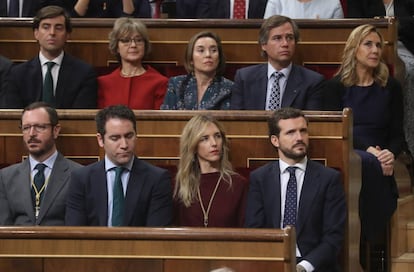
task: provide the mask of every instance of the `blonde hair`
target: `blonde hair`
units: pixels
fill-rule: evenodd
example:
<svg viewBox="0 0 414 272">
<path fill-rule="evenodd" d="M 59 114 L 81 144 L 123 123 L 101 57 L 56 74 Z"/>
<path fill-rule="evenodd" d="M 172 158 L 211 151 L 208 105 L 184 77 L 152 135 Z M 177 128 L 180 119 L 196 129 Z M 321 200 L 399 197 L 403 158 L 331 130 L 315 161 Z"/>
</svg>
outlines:
<svg viewBox="0 0 414 272">
<path fill-rule="evenodd" d="M 382 36 L 378 30 L 372 25 L 368 24 L 364 24 L 357 27 L 353 30 L 349 36 L 344 49 L 342 59 L 342 63 L 336 75 L 339 75 L 341 82 L 346 86 L 344 87 L 349 87 L 357 84 L 358 80 L 358 76 L 356 70 L 357 61 L 356 57 L 356 53 L 363 40 L 371 33 L 375 33 L 379 36 L 381 44 L 381 48 L 385 47 L 384 46 L 384 41 Z M 374 73 L 373 75 L 375 82 L 384 87 L 388 80 L 389 74 L 389 70 L 381 55 L 380 64 L 374 69 Z"/>
<path fill-rule="evenodd" d="M 231 175 L 235 174 L 232 169 L 229 159 L 229 144 L 222 126 L 216 119 L 209 115 L 203 114 L 195 116 L 188 121 L 182 132 L 180 140 L 180 159 L 178 167 L 178 171 L 176 177 L 176 182 L 174 192 L 174 198 L 179 199 L 188 208 L 197 198 L 197 193 L 200 183 L 201 171 L 197 155 L 197 151 L 200 140 L 208 125 L 212 124 L 216 125 L 219 130 L 222 137 L 222 147 L 219 170 L 220 172 L 220 178 L 229 184 L 230 188 L 232 184 Z"/>
</svg>

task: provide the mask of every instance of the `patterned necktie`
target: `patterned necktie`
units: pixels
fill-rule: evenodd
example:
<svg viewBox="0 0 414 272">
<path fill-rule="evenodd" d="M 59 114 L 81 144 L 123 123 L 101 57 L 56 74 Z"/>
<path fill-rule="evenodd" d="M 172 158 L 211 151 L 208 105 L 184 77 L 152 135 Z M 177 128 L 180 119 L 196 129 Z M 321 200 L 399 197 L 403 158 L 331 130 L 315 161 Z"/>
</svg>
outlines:
<svg viewBox="0 0 414 272">
<path fill-rule="evenodd" d="M 47 70 L 44 81 L 43 90 L 42 100 L 47 103 L 53 105 L 54 98 L 53 89 L 53 78 L 51 72 L 52 67 L 56 64 L 53 62 L 48 62 L 46 63 L 47 67 Z"/>
<path fill-rule="evenodd" d="M 286 227 L 288 225 L 295 226 L 296 222 L 297 208 L 297 182 L 295 172 L 297 168 L 298 167 L 288 167 L 286 170 L 288 171 L 290 175 L 289 180 L 287 186 L 286 193 L 285 206 L 283 223 L 283 227 Z"/>
<path fill-rule="evenodd" d="M 124 204 L 125 200 L 124 195 L 122 183 L 121 176 L 124 169 L 123 167 L 114 167 L 113 169 L 115 172 L 115 178 L 113 190 L 113 198 L 112 219 L 112 226 L 120 226 L 123 224 L 124 208 Z"/>
<path fill-rule="evenodd" d="M 19 0 L 10 0 L 9 5 L 9 9 L 8 16 L 11 17 L 19 17 Z"/>
<path fill-rule="evenodd" d="M 36 217 L 38 217 L 39 212 L 40 208 L 40 204 L 42 199 L 45 187 L 45 180 L 44 169 L 46 168 L 46 164 L 40 163 L 35 166 L 35 168 L 37 171 L 33 179 L 32 190 L 32 196 L 34 204 Z"/>
<path fill-rule="evenodd" d="M 281 108 L 281 95 L 279 81 L 283 76 L 283 73 L 279 72 L 275 72 L 271 75 L 274 79 L 271 91 L 269 102 L 269 110 L 275 110 Z"/>
<path fill-rule="evenodd" d="M 246 0 L 234 0 L 233 13 L 233 18 L 236 19 L 244 19 L 245 17 L 246 8 L 245 5 Z"/>
</svg>

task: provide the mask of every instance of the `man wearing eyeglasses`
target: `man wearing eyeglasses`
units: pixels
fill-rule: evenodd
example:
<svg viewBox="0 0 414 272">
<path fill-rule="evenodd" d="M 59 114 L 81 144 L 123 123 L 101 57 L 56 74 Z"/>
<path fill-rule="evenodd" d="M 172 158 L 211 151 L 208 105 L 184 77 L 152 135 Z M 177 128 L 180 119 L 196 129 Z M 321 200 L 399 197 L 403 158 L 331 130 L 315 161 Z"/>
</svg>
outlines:
<svg viewBox="0 0 414 272">
<path fill-rule="evenodd" d="M 72 28 L 70 18 L 66 11 L 62 7 L 56 6 L 48 6 L 39 10 L 33 21 L 34 37 L 38 42 L 40 49 L 39 55 L 30 60 L 13 67 L 6 80 L 7 86 L 3 96 L 0 102 L 2 108 L 23 108 L 35 101 L 44 101 L 56 108 L 70 109 L 89 108 L 96 108 L 97 98 L 97 87 L 96 74 L 94 68 L 90 65 L 64 52 L 64 47 L 70 36 Z"/>
<path fill-rule="evenodd" d="M 23 142 L 30 156 L 22 162 L 15 164 L 0 170 L 0 225 L 64 225 L 66 196 L 71 173 L 73 170 L 82 167 L 78 164 L 65 158 L 57 151 L 55 143 L 61 129 L 56 110 L 43 102 L 36 102 L 24 108 L 21 121 L 21 128 L 23 135 Z"/>
</svg>

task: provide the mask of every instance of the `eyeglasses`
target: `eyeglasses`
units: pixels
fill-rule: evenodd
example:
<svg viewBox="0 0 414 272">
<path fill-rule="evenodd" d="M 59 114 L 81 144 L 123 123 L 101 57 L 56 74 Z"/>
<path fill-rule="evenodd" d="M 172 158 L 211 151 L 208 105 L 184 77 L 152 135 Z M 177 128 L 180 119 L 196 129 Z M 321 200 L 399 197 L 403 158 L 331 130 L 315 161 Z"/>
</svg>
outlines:
<svg viewBox="0 0 414 272">
<path fill-rule="evenodd" d="M 140 45 L 144 44 L 144 40 L 142 38 L 136 37 L 134 38 L 122 38 L 118 39 L 119 41 L 120 42 L 125 45 L 130 45 L 132 44 L 132 40 L 136 45 Z"/>
<path fill-rule="evenodd" d="M 46 123 L 44 124 L 25 125 L 21 126 L 20 127 L 23 133 L 28 133 L 31 131 L 32 127 L 36 132 L 41 133 L 46 131 L 46 129 L 50 126 L 54 126 L 50 123 Z"/>
</svg>

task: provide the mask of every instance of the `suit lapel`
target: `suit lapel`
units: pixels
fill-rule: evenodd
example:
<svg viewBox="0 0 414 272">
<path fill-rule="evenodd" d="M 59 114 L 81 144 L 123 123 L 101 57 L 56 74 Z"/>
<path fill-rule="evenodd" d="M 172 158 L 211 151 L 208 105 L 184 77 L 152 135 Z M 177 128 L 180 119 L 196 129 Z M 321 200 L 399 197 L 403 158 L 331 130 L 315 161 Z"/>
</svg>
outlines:
<svg viewBox="0 0 414 272">
<path fill-rule="evenodd" d="M 89 183 L 91 187 L 91 192 L 95 192 L 94 195 L 94 201 L 93 206 L 98 208 L 98 224 L 102 226 L 107 226 L 108 222 L 108 200 L 107 181 L 107 177 L 104 160 L 102 160 L 92 169 L 90 173 L 93 180 Z"/>
<path fill-rule="evenodd" d="M 297 236 L 299 235 L 308 217 L 311 213 L 312 205 L 314 199 L 319 189 L 319 182 L 315 182 L 319 179 L 319 174 L 315 167 L 315 162 L 308 160 L 307 167 L 305 174 L 301 192 L 299 204 L 297 224 L 296 225 Z"/>
<path fill-rule="evenodd" d="M 136 209 L 139 198 L 148 173 L 145 168 L 141 167 L 141 163 L 138 158 L 134 158 L 134 162 L 131 170 L 128 183 L 127 190 L 125 205 L 125 212 L 124 223 L 127 225 L 131 225 L 131 221 L 133 218 L 134 213 Z"/>
<path fill-rule="evenodd" d="M 59 72 L 58 79 L 56 87 L 55 99 L 55 103 L 57 108 L 62 107 L 62 101 L 64 101 L 65 97 L 64 98 L 65 90 L 65 85 L 69 84 L 70 83 L 69 78 L 69 74 L 73 72 L 71 66 L 72 66 L 67 54 L 64 54 Z"/>
<path fill-rule="evenodd" d="M 300 72 L 295 65 L 292 65 L 292 67 L 291 71 L 287 80 L 287 84 L 283 95 L 282 102 L 282 107 L 288 107 L 292 105 L 294 100 L 299 93 L 300 91 L 300 87 L 302 83 L 303 79 L 300 73 Z"/>
<path fill-rule="evenodd" d="M 267 186 L 265 187 L 266 191 L 266 194 L 268 194 L 268 198 L 270 202 L 270 214 L 272 226 L 276 228 L 280 228 L 281 216 L 281 211 L 280 207 L 281 201 L 281 195 L 280 174 L 280 170 L 279 161 L 277 161 L 272 164 L 266 177 Z"/>
<path fill-rule="evenodd" d="M 258 108 L 264 110 L 266 106 L 266 101 L 267 89 L 268 79 L 267 75 L 268 69 L 267 70 L 268 65 L 266 64 L 261 64 L 261 65 L 260 69 L 257 69 L 258 72 L 254 78 L 253 84 L 255 84 L 250 88 L 255 91 L 252 97 L 255 102 L 252 103 L 260 103 Z M 257 84 L 258 82 L 259 86 L 253 86 Z"/>
<path fill-rule="evenodd" d="M 7 11 L 7 0 L 0 0 L 0 16 L 5 17 L 6 17 L 8 12 Z"/>
<path fill-rule="evenodd" d="M 26 77 L 28 78 L 32 78 L 37 79 L 33 82 L 32 83 L 31 88 L 32 92 L 31 93 L 32 99 L 28 98 L 26 99 L 29 101 L 41 101 L 42 99 L 43 81 L 42 72 L 42 68 L 39 57 L 37 55 L 37 57 L 29 61 L 29 66 L 30 68 L 28 72 L 30 74 Z"/>
<path fill-rule="evenodd" d="M 42 222 L 41 221 L 53 203 L 53 201 L 61 190 L 62 190 L 69 178 L 68 166 L 65 162 L 63 156 L 59 153 L 53 166 L 52 172 L 51 172 L 45 193 L 42 201 L 39 215 L 38 222 Z"/>
<path fill-rule="evenodd" d="M 22 167 L 20 172 L 16 175 L 15 180 L 15 186 L 19 188 L 21 188 L 21 195 L 15 197 L 19 197 L 22 201 L 27 214 L 30 218 L 34 225 L 35 223 L 35 218 L 33 202 L 31 192 L 31 177 L 30 164 L 28 159 L 26 159 L 26 160 L 22 162 Z"/>
</svg>

